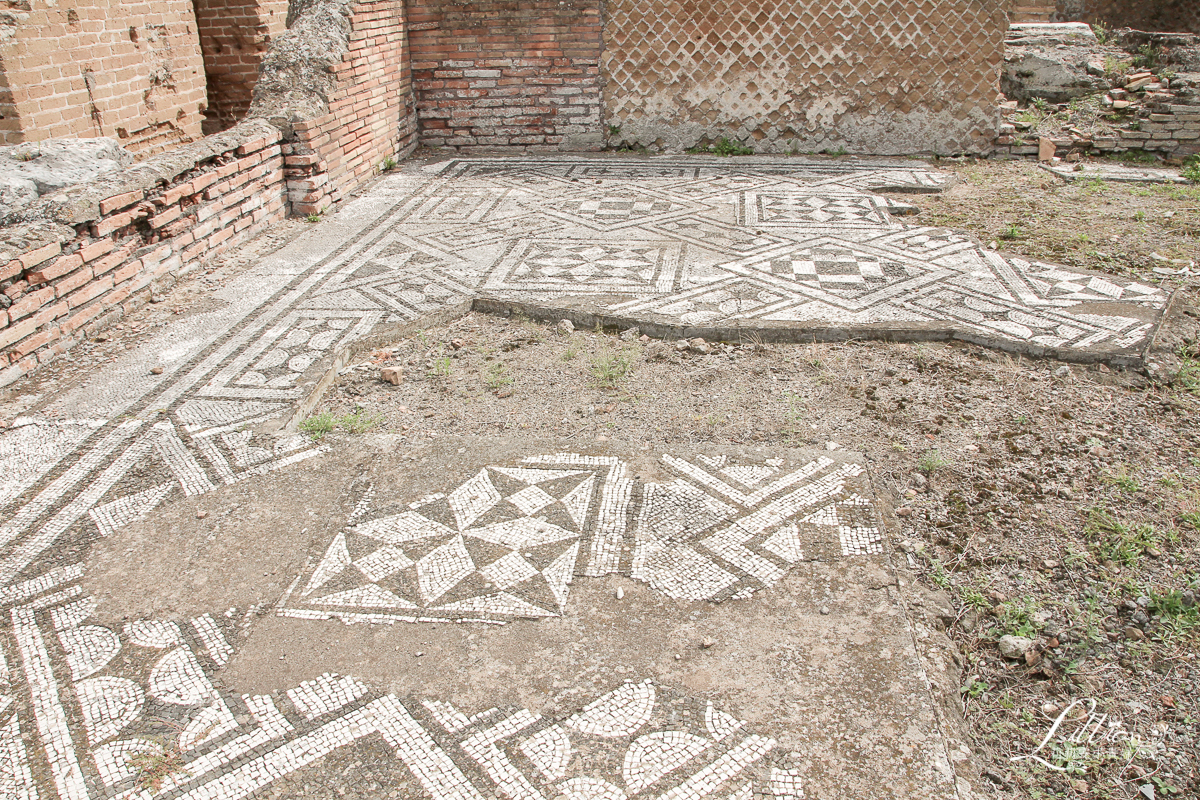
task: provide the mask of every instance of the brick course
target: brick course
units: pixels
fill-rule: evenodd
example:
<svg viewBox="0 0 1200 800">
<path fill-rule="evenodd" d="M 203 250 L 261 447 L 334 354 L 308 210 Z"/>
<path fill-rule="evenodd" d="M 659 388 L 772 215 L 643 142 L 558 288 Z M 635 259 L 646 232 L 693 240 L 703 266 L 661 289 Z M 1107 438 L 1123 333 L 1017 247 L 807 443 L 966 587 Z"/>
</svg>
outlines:
<svg viewBox="0 0 1200 800">
<path fill-rule="evenodd" d="M 11 24 L 0 44 L 0 145 L 58 137 L 72 138 L 110 136 L 135 153 L 152 154 L 200 138 L 202 113 L 206 105 L 204 74 L 190 0 L 162 0 L 153 4 L 125 4 L 115 0 L 85 0 L 65 6 L 2 0 Z"/>
<path fill-rule="evenodd" d="M 349 3 L 349 39 L 326 108 L 273 106 L 287 121 L 253 119 L 94 181 L 42 199 L 36 208 L 46 221 L 0 228 L 0 387 L 12 381 L 107 326 L 149 299 L 158 282 L 169 282 L 291 213 L 318 213 L 375 174 L 386 157 L 402 158 L 415 146 L 415 116 L 406 61 L 403 0 L 365 0 Z"/>
<path fill-rule="evenodd" d="M 413 78 L 422 145 L 470 151 L 498 147 L 514 150 L 599 150 L 603 144 L 599 71 L 602 44 L 600 0 L 471 0 L 462 3 L 443 0 L 410 0 L 408 7 Z"/>
</svg>

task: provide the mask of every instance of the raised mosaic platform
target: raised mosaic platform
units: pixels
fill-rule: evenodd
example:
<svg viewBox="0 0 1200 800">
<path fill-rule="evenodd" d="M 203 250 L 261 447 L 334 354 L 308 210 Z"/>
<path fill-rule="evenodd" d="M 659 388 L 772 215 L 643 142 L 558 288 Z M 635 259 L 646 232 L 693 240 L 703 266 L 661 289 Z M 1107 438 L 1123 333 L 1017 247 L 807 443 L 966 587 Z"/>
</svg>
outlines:
<svg viewBox="0 0 1200 800">
<path fill-rule="evenodd" d="M 1167 298 L 1155 287 L 1003 257 L 951 232 L 900 225 L 880 190 L 937 191 L 944 178 L 919 164 L 774 159 L 458 159 L 394 174 L 215 294 L 219 309 L 184 318 L 0 436 L 0 797 L 154 797 L 132 788 L 128 754 L 159 746 L 182 766 L 163 785 L 171 797 L 239 797 L 301 770 L 348 743 L 370 741 L 396 762 L 412 796 L 590 798 L 800 796 L 798 770 L 830 797 L 851 797 L 900 772 L 900 749 L 921 752 L 901 796 L 953 796 L 954 774 L 897 595 L 890 594 L 881 533 L 861 460 L 842 454 L 660 453 L 651 467 L 638 456 L 554 448 L 480 454 L 467 471 L 420 491 L 356 488 L 350 510 L 319 505 L 322 537 L 286 577 L 294 587 L 250 604 L 220 603 L 171 617 L 98 618 L 83 588 L 91 552 L 202 498 L 324 471 L 337 455 L 291 434 L 265 444 L 251 430 L 292 416 L 334 355 L 388 326 L 427 318 L 483 296 L 683 326 L 837 328 L 849 335 L 942 334 L 1079 358 L 1135 359 L 1158 323 Z M 541 655 L 568 689 L 587 685 L 593 699 L 631 680 L 643 705 L 658 697 L 645 724 L 608 738 L 570 724 L 588 698 L 541 715 L 515 708 L 478 717 L 510 683 L 483 681 L 461 641 L 444 656 L 472 698 L 461 713 L 445 710 L 455 691 L 434 672 L 419 673 L 437 690 L 380 691 L 418 671 L 387 672 L 388 659 L 302 673 L 275 693 L 223 690 L 218 675 L 267 680 L 281 662 L 264 662 L 263 629 L 311 646 L 337 639 L 338 620 L 379 622 L 410 651 L 466 628 L 519 639 L 530 625 L 562 645 Z M 706 702 L 752 673 L 778 692 L 736 736 L 705 728 Z M 718 616 L 740 649 L 680 672 L 669 649 Z M 603 581 L 621 581 L 670 637 L 637 639 L 641 618 L 607 610 Z M 610 628 L 625 631 L 586 665 L 569 657 L 574 642 L 601 640 Z M 814 597 L 844 597 L 854 613 L 825 628 Z M 838 785 L 817 759 L 795 755 L 816 746 L 858 780 Z M 850 710 L 875 725 L 868 754 L 840 750 L 859 733 Z M 853 693 L 888 669 L 886 702 Z M 550 692 L 531 671 L 510 679 L 529 698 Z M 693 711 L 660 718 L 661 699 L 674 691 Z M 905 716 L 921 717 L 921 737 L 888 726 Z M 559 776 L 566 740 L 581 772 Z M 616 616 L 604 626 L 577 608 Z M 837 667 L 812 671 L 814 652 Z M 455 625 L 409 625 L 407 620 L 459 622 Z M 871 657 L 850 652 L 869 641 Z"/>
</svg>

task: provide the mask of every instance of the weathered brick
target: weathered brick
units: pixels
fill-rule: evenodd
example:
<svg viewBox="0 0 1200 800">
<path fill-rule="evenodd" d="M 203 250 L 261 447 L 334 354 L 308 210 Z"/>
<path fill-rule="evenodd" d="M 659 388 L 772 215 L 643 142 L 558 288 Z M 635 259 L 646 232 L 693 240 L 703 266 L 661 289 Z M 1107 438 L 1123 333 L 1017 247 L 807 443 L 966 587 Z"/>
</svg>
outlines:
<svg viewBox="0 0 1200 800">
<path fill-rule="evenodd" d="M 44 283 L 66 274 L 82 266 L 85 260 L 78 254 L 70 254 L 59 258 L 47 265 L 43 266 L 39 269 L 27 273 L 27 278 L 32 285 Z"/>
<path fill-rule="evenodd" d="M 53 242 L 17 257 L 24 269 L 29 270 L 41 264 L 57 255 L 61 252 L 61 245 L 57 242 Z"/>
<path fill-rule="evenodd" d="M 144 191 L 140 190 L 135 190 L 112 196 L 99 202 L 99 210 L 102 215 L 107 215 L 113 211 L 125 208 L 144 199 L 145 195 Z"/>
</svg>

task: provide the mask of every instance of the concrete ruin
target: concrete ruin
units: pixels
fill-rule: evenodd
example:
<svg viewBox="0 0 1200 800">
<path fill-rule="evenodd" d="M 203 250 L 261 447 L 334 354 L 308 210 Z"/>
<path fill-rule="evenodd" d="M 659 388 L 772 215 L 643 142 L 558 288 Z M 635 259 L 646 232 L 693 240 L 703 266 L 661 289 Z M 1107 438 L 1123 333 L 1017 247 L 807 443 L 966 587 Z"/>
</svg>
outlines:
<svg viewBox="0 0 1200 800">
<path fill-rule="evenodd" d="M 0 144 L 16 145 L 54 138 L 109 137 L 141 160 L 137 165 L 35 199 L 25 186 L 22 202 L 0 217 L 0 386 L 113 322 L 176 277 L 291 213 L 314 218 L 421 145 L 461 152 L 545 153 L 610 149 L 707 152 L 716 146 L 765 154 L 1022 155 L 1038 148 L 1002 119 L 999 91 L 1009 19 L 1084 13 L 1011 0 L 846 0 L 822 4 L 767 0 L 663 1 L 602 0 L 307 0 L 224 3 L 177 0 L 151 5 L 47 5 L 11 0 L 0 20 Z M 1143 128 L 1117 138 L 1059 145 L 1076 150 L 1156 149 L 1174 158 L 1186 158 L 1195 148 L 1191 83 L 1174 78 L 1179 92 L 1148 94 Z M 1180 12 L 1162 19 L 1189 24 L 1183 4 L 1155 6 Z"/>
</svg>

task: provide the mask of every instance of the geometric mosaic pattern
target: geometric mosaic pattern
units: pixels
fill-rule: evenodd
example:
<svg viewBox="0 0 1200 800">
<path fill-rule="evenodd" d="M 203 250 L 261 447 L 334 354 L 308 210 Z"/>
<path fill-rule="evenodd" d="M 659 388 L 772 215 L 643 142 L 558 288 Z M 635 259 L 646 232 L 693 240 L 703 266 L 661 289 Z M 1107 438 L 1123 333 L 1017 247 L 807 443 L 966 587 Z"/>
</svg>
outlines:
<svg viewBox="0 0 1200 800">
<path fill-rule="evenodd" d="M 847 331 L 931 329 L 982 342 L 1109 358 L 1135 355 L 1151 335 L 1167 299 L 1155 286 L 1004 257 L 950 231 L 899 224 L 878 190 L 937 191 L 945 179 L 920 165 L 758 160 L 560 158 L 458 159 L 389 176 L 287 249 L 215 291 L 216 310 L 185 316 L 42 411 L 0 435 L 0 797 L 85 799 L 130 795 L 130 755 L 166 739 L 165 718 L 186 769 L 165 783 L 178 798 L 239 798 L 354 739 L 378 732 L 436 799 L 500 797 L 588 798 L 801 796 L 793 775 L 768 766 L 774 746 L 741 732 L 719 737 L 732 723 L 685 730 L 651 713 L 642 727 L 528 719 L 506 711 L 465 718 L 448 708 L 372 693 L 349 678 L 327 677 L 289 692 L 287 702 L 222 694 L 209 677 L 229 656 L 236 617 L 214 612 L 188 621 L 133 622 L 121 631 L 94 624 L 79 585 L 88 546 L 168 503 L 310 458 L 323 451 L 305 436 L 255 437 L 253 426 L 289 415 L 329 356 L 385 324 L 410 321 L 481 295 L 540 302 L 579 297 L 619 315 L 695 325 L 754 322 Z M 716 600 L 745 597 L 773 583 L 798 561 L 878 554 L 881 542 L 864 477 L 846 460 L 800 464 L 668 457 L 669 483 L 641 483 L 622 462 L 562 454 L 482 467 L 434 497 L 366 500 L 308 573 L 298 577 L 281 612 L 293 616 L 385 621 L 471 619 L 495 623 L 564 613 L 574 579 L 621 573 L 673 598 Z M 605 768 L 579 775 L 559 775 L 562 752 L 601 753 Z"/>
<path fill-rule="evenodd" d="M 438 800 L 589 798 L 666 797 L 675 800 L 704 797 L 719 789 L 733 797 L 761 796 L 792 800 L 805 796 L 799 778 L 774 739 L 751 732 L 745 723 L 707 702 L 677 696 L 647 681 L 621 684 L 571 713 L 547 718 L 521 708 L 488 708 L 471 715 L 442 700 L 399 697 L 374 690 L 351 677 L 325 674 L 276 695 L 237 695 L 220 688 L 211 675 L 231 658 L 245 610 L 176 621 L 130 620 L 120 630 L 87 622 L 95 604 L 71 584 L 81 573 L 78 567 L 53 572 L 40 582 L 11 585 L 0 596 L 0 609 L 12 624 L 0 678 L 0 796 L 17 800 L 179 797 L 191 800 L 238 800 L 344 746 L 368 736 L 379 736 L 410 771 L 417 789 Z M 166 757 L 157 793 L 139 781 L 138 758 Z M 19 711 L 29 697 L 29 715 Z"/>
<path fill-rule="evenodd" d="M 565 297 L 589 298 L 617 314 L 697 325 L 724 325 L 756 320 L 805 328 L 849 327 L 866 336 L 878 325 L 889 331 L 928 331 L 1006 347 L 1052 353 L 1086 352 L 1112 358 L 1135 355 L 1147 340 L 1167 301 L 1163 290 L 1139 282 L 1081 273 L 1050 264 L 1005 257 L 947 230 L 903 225 L 891 217 L 889 202 L 873 192 L 881 188 L 936 192 L 944 178 L 923 168 L 836 163 L 805 165 L 751 159 L 723 165 L 672 158 L 642 162 L 512 159 L 455 160 L 441 165 L 437 180 L 414 188 L 402 229 L 413 259 L 425 258 L 427 285 L 453 279 L 442 290 L 542 301 Z M 455 218 L 425 213 L 441 206 L 421 199 L 428 193 L 436 198 L 450 185 L 459 192 Z"/>
<path fill-rule="evenodd" d="M 488 465 L 461 484 L 396 509 L 371 510 L 367 497 L 312 570 L 298 579 L 279 614 L 298 618 L 338 618 L 348 623 L 409 621 L 504 622 L 512 619 L 560 616 L 566 609 L 573 577 L 619 573 L 642 581 L 675 599 L 716 601 L 746 597 L 777 582 L 797 562 L 882 553 L 882 543 L 861 464 L 827 457 L 795 464 L 776 458 L 754 461 L 702 456 L 692 460 L 665 455 L 662 466 L 678 476 L 672 483 L 646 483 L 629 476 L 628 466 L 618 458 L 560 454 L 530 457 L 511 465 Z"/>
</svg>

